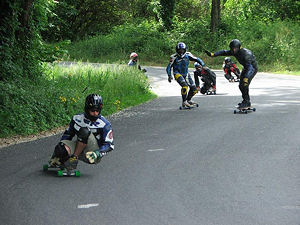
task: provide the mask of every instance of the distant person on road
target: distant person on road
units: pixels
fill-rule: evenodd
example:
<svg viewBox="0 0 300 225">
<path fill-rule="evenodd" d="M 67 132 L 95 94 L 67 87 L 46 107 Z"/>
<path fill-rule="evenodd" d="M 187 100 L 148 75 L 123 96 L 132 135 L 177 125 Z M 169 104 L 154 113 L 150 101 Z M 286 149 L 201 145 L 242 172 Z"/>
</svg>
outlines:
<svg viewBox="0 0 300 225">
<path fill-rule="evenodd" d="M 195 61 L 194 66 L 196 70 L 194 72 L 194 78 L 197 90 L 201 92 L 200 93 L 204 94 L 208 92 L 207 91 L 215 92 L 216 90 L 216 74 L 207 67 L 202 67 L 200 63 L 196 62 Z M 203 82 L 200 89 L 200 86 L 199 77 L 200 77 L 202 82 Z"/>
<path fill-rule="evenodd" d="M 146 69 L 142 69 L 140 65 L 138 63 L 138 54 L 134 52 L 133 51 L 130 55 L 130 59 L 128 65 L 129 66 L 136 67 L 143 72 L 147 72 L 147 71 Z"/>
<path fill-rule="evenodd" d="M 182 107 L 192 107 L 190 106 L 197 104 L 191 100 L 193 96 L 197 93 L 197 90 L 193 80 L 191 76 L 188 72 L 188 68 L 189 64 L 190 61 L 194 61 L 198 62 L 201 66 L 205 65 L 203 61 L 199 58 L 194 56 L 189 52 L 187 52 L 187 47 L 185 43 L 181 42 L 177 44 L 176 49 L 176 53 L 171 55 L 169 64 L 168 65 L 166 69 L 166 71 L 168 75 L 168 81 L 171 82 L 174 76 L 175 79 L 181 87 L 182 103 Z M 173 77 L 171 71 L 173 67 Z"/>
<path fill-rule="evenodd" d="M 102 97 L 96 94 L 91 94 L 86 97 L 85 104 L 84 113 L 74 115 L 67 130 L 63 134 L 60 141 L 56 146 L 53 154 L 49 162 L 50 166 L 56 167 L 63 166 L 70 170 L 76 169 L 79 160 L 80 160 L 86 163 L 93 164 L 99 163 L 102 157 L 110 151 L 114 149 L 113 137 L 113 133 L 111 125 L 109 121 L 101 115 L 101 112 L 103 105 Z"/>
<path fill-rule="evenodd" d="M 225 57 L 222 68 L 223 68 L 224 73 L 224 77 L 230 82 L 232 82 L 239 81 L 240 77 L 240 72 L 236 65 L 235 64 L 231 59 L 230 57 Z M 235 80 L 234 76 L 231 73 L 235 74 L 236 78 Z"/>
<path fill-rule="evenodd" d="M 241 108 L 251 107 L 251 105 L 249 93 L 249 86 L 252 80 L 256 74 L 258 70 L 257 62 L 255 57 L 253 53 L 249 50 L 245 48 L 241 48 L 241 43 L 238 39 L 234 39 L 230 42 L 229 46 L 230 50 L 221 50 L 214 53 L 208 52 L 210 51 L 205 50 L 206 54 L 211 57 L 222 56 L 234 56 L 243 67 L 243 69 L 240 77 L 239 88 L 242 94 L 242 97 L 243 101 L 237 105 Z"/>
</svg>

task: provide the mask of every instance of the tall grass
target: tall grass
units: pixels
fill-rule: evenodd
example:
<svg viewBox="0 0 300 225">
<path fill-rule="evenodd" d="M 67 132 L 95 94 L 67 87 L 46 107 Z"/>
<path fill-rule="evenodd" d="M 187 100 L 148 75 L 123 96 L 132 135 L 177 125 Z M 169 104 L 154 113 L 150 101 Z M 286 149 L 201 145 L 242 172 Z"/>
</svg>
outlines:
<svg viewBox="0 0 300 225">
<path fill-rule="evenodd" d="M 4 83 L 0 82 L 0 89 L 3 90 L 0 94 L 0 137 L 5 137 L 17 134 L 22 135 L 34 134 L 35 133 L 68 124 L 72 116 L 75 114 L 83 112 L 84 101 L 86 96 L 91 93 L 95 93 L 99 94 L 103 97 L 104 103 L 102 115 L 109 115 L 124 108 L 142 103 L 148 100 L 155 98 L 155 95 L 149 91 L 149 84 L 144 74 L 138 70 L 125 67 L 119 67 L 115 68 L 109 67 L 98 67 L 86 66 L 79 63 L 77 66 L 69 67 L 64 67 L 56 65 L 44 65 L 45 74 L 41 77 L 33 81 L 25 80 L 8 83 Z"/>
</svg>

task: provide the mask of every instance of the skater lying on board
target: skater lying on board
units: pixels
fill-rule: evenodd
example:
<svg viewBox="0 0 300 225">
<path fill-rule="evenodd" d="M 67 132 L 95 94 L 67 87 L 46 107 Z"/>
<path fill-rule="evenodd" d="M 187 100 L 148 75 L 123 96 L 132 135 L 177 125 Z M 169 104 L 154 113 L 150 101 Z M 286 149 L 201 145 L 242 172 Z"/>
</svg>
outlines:
<svg viewBox="0 0 300 225">
<path fill-rule="evenodd" d="M 206 94 L 207 92 L 207 91 L 211 90 L 211 92 L 215 92 L 216 90 L 216 74 L 207 67 L 202 67 L 197 61 L 196 63 L 195 61 L 194 66 L 196 70 L 194 72 L 194 78 L 197 90 L 201 92 L 199 93 Z M 203 82 L 200 89 L 200 86 L 199 77 L 201 77 L 201 81 Z"/>
<path fill-rule="evenodd" d="M 237 67 L 234 62 L 233 63 L 230 57 L 225 57 L 222 67 L 224 72 L 224 77 L 230 82 L 232 82 L 239 81 L 240 77 L 240 72 L 238 68 Z M 234 76 L 231 73 L 235 74 L 236 78 L 235 80 Z"/>
<path fill-rule="evenodd" d="M 239 88 L 242 94 L 243 101 L 237 105 L 241 108 L 251 107 L 251 105 L 249 93 L 249 86 L 252 80 L 256 74 L 258 70 L 257 62 L 255 57 L 253 53 L 249 50 L 245 48 L 241 48 L 241 43 L 238 39 L 234 39 L 229 43 L 230 50 L 221 50 L 214 53 L 208 52 L 210 51 L 205 50 L 206 54 L 211 57 L 222 56 L 234 56 L 243 67 L 243 69 L 240 77 Z"/>
<path fill-rule="evenodd" d="M 71 170 L 76 169 L 79 160 L 80 160 L 86 163 L 93 164 L 99 163 L 102 157 L 110 151 L 114 149 L 113 137 L 113 133 L 111 125 L 101 114 L 103 104 L 102 97 L 96 94 L 91 94 L 86 97 L 84 111 L 85 113 L 74 115 L 67 130 L 63 134 L 60 141 L 56 146 L 53 154 L 49 162 L 50 166 L 62 166 Z"/>
<path fill-rule="evenodd" d="M 181 42 L 177 44 L 176 49 L 176 53 L 172 55 L 171 55 L 169 64 L 168 65 L 166 69 L 168 75 L 168 79 L 169 83 L 173 79 L 171 71 L 173 67 L 173 75 L 175 79 L 181 87 L 182 103 L 182 107 L 190 107 L 196 103 L 191 100 L 193 96 L 197 93 L 197 90 L 193 80 L 191 76 L 188 72 L 188 68 L 190 60 L 191 61 L 195 61 L 199 63 L 200 65 L 204 66 L 204 62 L 199 58 L 194 56 L 189 52 L 187 52 L 187 48 L 185 44 Z"/>
</svg>

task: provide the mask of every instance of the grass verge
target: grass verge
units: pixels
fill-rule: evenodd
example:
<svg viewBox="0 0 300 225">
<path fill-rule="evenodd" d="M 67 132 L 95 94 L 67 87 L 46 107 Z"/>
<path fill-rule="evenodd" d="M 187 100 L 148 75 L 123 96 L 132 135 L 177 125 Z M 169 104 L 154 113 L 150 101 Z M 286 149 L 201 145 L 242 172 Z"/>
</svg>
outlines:
<svg viewBox="0 0 300 225">
<path fill-rule="evenodd" d="M 44 64 L 44 69 L 45 73 L 41 77 L 34 80 L 19 80 L 8 82 L 0 82 L 0 89 L 3 90 L 0 94 L 0 138 L 16 135 L 24 136 L 66 125 L 74 114 L 83 112 L 85 97 L 91 93 L 96 93 L 102 95 L 104 102 L 104 106 L 102 114 L 106 116 L 128 107 L 137 105 L 157 97 L 149 89 L 149 84 L 146 76 L 138 70 L 126 67 L 94 67 L 78 63 L 76 66 L 66 67 L 55 65 Z"/>
</svg>

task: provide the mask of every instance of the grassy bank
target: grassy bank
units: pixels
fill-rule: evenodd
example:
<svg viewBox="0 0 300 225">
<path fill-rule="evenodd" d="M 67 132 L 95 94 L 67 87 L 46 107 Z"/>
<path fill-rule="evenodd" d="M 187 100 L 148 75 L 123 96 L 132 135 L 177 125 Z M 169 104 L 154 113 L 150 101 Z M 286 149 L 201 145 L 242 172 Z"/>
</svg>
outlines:
<svg viewBox="0 0 300 225">
<path fill-rule="evenodd" d="M 124 108 L 136 105 L 156 97 L 154 94 L 149 91 L 149 84 L 147 79 L 144 74 L 137 70 L 125 67 L 119 67 L 115 68 L 107 67 L 96 67 L 81 65 L 80 62 L 77 66 L 69 67 L 65 67 L 45 64 L 44 69 L 45 73 L 34 81 L 30 80 L 17 80 L 9 83 L 0 82 L 0 89 L 3 90 L 0 94 L 0 137 L 6 137 L 14 135 L 26 135 L 33 134 L 68 124 L 71 118 L 74 114 L 83 112 L 84 101 L 86 96 L 91 93 L 96 93 L 102 95 L 104 102 L 104 107 L 102 113 L 105 117 Z"/>
</svg>

